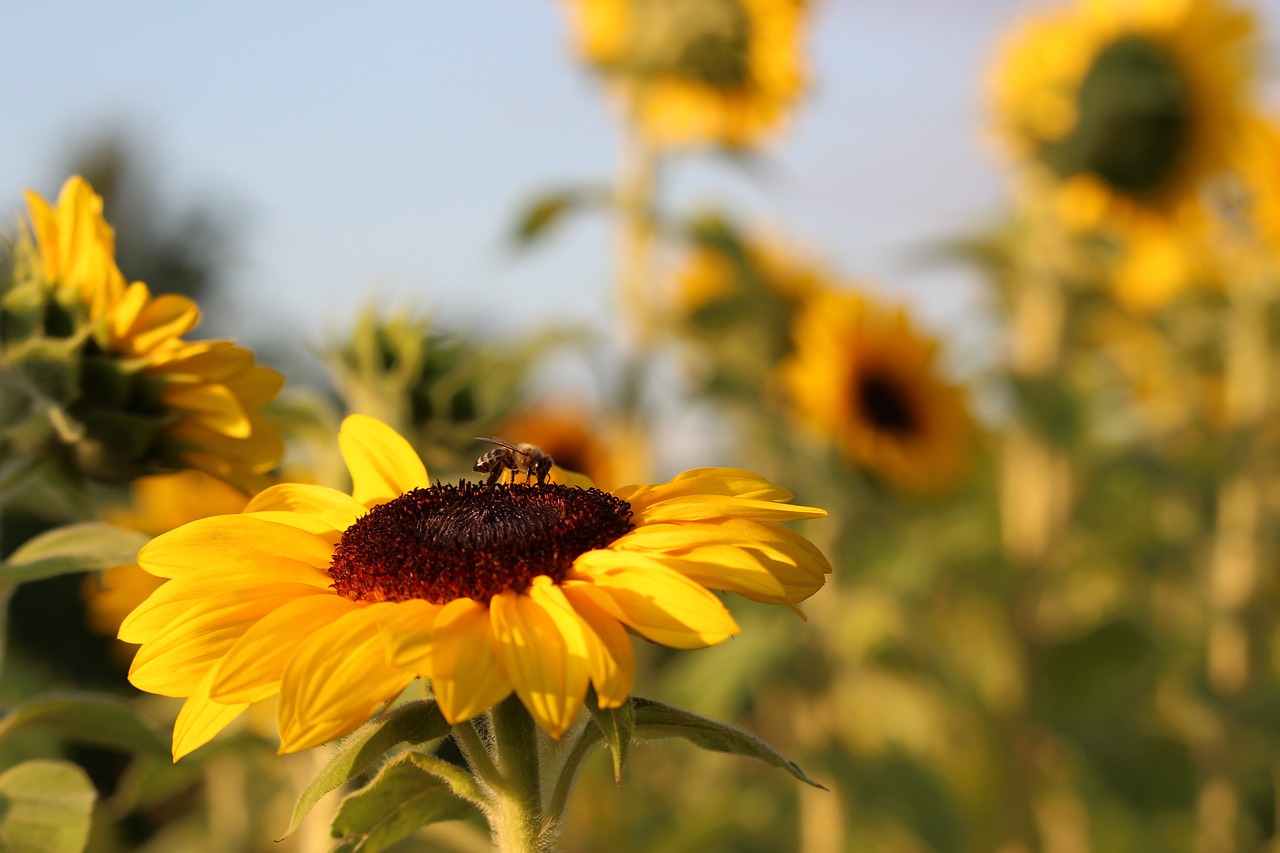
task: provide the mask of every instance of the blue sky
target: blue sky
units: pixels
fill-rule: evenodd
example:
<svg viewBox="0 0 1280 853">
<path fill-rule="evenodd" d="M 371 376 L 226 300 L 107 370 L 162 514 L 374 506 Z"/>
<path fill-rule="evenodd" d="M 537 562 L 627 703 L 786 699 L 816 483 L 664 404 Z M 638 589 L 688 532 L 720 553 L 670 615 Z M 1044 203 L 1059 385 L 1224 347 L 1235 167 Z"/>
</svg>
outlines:
<svg viewBox="0 0 1280 853">
<path fill-rule="evenodd" d="M 577 219 L 530 252 L 512 253 L 503 240 L 521 203 L 545 189 L 608 178 L 615 167 L 619 130 L 595 80 L 574 64 L 563 5 L 533 0 L 455 2 L 170 4 L 126 0 L 112 3 L 46 2 L 9 5 L 0 73 L 8 83 L 0 141 L 0 194 L 11 221 L 26 186 L 53 195 L 77 138 L 107 128 L 122 130 L 140 144 L 168 195 L 212 194 L 236 210 L 241 243 L 229 322 L 249 337 L 267 334 L 304 345 L 335 329 L 368 297 L 434 309 L 454 321 L 506 330 L 555 317 L 609 324 L 612 233 L 597 217 Z M 722 162 L 680 162 L 673 171 L 665 197 L 682 209 L 717 203 L 811 251 L 850 280 L 868 281 L 921 307 L 928 323 L 949 335 L 975 301 L 976 289 L 962 272 L 919 269 L 909 258 L 913 246 L 964 231 L 999 209 L 1003 183 L 994 157 L 982 138 L 982 79 L 998 32 L 1028 3 L 1011 0 L 831 0 L 817 5 L 808 37 L 815 87 L 773 152 L 771 167 L 757 177 Z M 1278 0 L 1262 6 L 1273 35 Z"/>
</svg>

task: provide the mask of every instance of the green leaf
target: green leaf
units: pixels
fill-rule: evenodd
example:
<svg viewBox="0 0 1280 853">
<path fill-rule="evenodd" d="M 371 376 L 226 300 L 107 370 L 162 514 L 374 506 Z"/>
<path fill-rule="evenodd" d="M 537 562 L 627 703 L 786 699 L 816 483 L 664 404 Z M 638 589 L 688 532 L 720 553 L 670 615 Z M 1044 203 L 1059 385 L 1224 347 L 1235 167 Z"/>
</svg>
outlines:
<svg viewBox="0 0 1280 853">
<path fill-rule="evenodd" d="M 518 219 L 513 234 L 514 241 L 521 246 L 527 246 L 543 236 L 567 214 L 578 208 L 591 204 L 607 203 L 612 195 L 606 190 L 595 188 L 587 189 L 563 190 L 549 192 L 535 199 L 525 207 Z"/>
<path fill-rule="evenodd" d="M 21 763 L 0 774 L 0 849 L 25 853 L 72 853 L 83 850 L 88 839 L 92 811 L 97 792 L 84 771 L 70 762 L 42 760 Z"/>
<path fill-rule="evenodd" d="M 637 740 L 681 737 L 705 750 L 723 752 L 754 758 L 786 771 L 799 780 L 818 788 L 827 789 L 806 775 L 798 765 L 782 756 L 757 738 L 738 729 L 656 701 L 632 697 Z"/>
<path fill-rule="evenodd" d="M 598 707 L 598 699 L 593 688 L 586 704 L 592 715 L 595 725 L 599 728 L 610 748 L 613 760 L 615 782 L 621 782 L 624 767 L 634 735 L 634 715 L 630 699 L 618 708 L 602 709 Z"/>
<path fill-rule="evenodd" d="M 331 828 L 333 836 L 342 839 L 333 849 L 345 853 L 377 853 L 420 827 L 436 822 L 469 818 L 477 814 L 475 808 L 465 801 L 454 796 L 447 785 L 416 764 L 412 756 L 406 756 L 384 766 L 368 785 L 345 798 L 339 808 Z"/>
<path fill-rule="evenodd" d="M 0 566 L 0 584 L 19 583 L 80 571 L 97 570 L 134 563 L 138 552 L 150 539 L 148 535 L 98 522 L 88 522 L 63 526 L 34 537 L 14 551 Z"/>
<path fill-rule="evenodd" d="M 444 719 L 434 702 L 413 702 L 394 709 L 370 721 L 343 740 L 326 766 L 306 787 L 297 800 L 290 823 L 282 838 L 294 833 L 307 814 L 322 797 L 342 785 L 361 772 L 394 747 L 402 743 L 419 744 L 442 738 L 449 733 L 451 727 Z"/>
<path fill-rule="evenodd" d="M 70 693 L 46 695 L 18 706 L 0 719 L 0 740 L 23 728 L 37 727 L 76 741 L 122 751 L 149 754 L 166 759 L 170 755 L 169 744 L 140 719 L 129 703 L 112 697 Z"/>
</svg>

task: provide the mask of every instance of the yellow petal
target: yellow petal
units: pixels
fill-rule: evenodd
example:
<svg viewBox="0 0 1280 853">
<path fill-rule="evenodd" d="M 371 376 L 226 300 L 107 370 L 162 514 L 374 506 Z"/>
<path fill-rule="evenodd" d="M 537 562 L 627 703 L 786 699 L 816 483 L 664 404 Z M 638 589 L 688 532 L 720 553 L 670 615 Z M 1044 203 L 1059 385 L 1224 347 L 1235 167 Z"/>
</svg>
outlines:
<svg viewBox="0 0 1280 853">
<path fill-rule="evenodd" d="M 209 695 L 209 687 L 213 674 L 211 670 L 202 680 L 196 690 L 184 703 L 174 723 L 172 750 L 174 762 L 207 743 L 250 706 L 246 703 L 240 704 L 225 704 L 213 701 Z"/>
<path fill-rule="evenodd" d="M 283 375 L 276 371 L 259 365 L 255 365 L 221 381 L 232 391 L 245 407 L 252 409 L 259 409 L 271 401 L 283 387 L 285 380 Z"/>
<path fill-rule="evenodd" d="M 379 611 L 386 605 L 371 605 L 351 612 L 310 636 L 289 661 L 282 674 L 277 711 L 281 740 L 280 753 L 293 752 L 319 745 L 351 732 L 399 694 L 415 676 L 411 672 L 389 665 L 377 625 Z"/>
<path fill-rule="evenodd" d="M 442 607 L 420 599 L 393 603 L 391 607 L 384 609 L 384 614 L 379 623 L 379 629 L 386 643 L 390 662 L 394 665 L 411 669 L 420 675 L 430 677 L 430 667 L 435 620 Z"/>
<path fill-rule="evenodd" d="M 615 490 L 614 494 L 632 503 L 633 508 L 642 508 L 654 502 L 682 496 L 705 495 L 735 496 L 744 498 L 779 502 L 792 500 L 792 493 L 752 472 L 734 468 L 700 468 L 683 472 L 667 483 L 661 484 L 630 486 L 623 489 Z"/>
<path fill-rule="evenodd" d="M 207 429 L 231 438 L 247 439 L 253 431 L 247 412 L 238 399 L 225 386 L 208 383 L 179 383 L 168 386 L 160 395 L 161 401 L 170 407 L 182 410 Z"/>
<path fill-rule="evenodd" d="M 195 302 L 184 296 L 176 294 L 162 294 L 144 304 L 127 331 L 130 353 L 145 355 L 167 340 L 178 338 L 200 322 L 200 311 Z"/>
<path fill-rule="evenodd" d="M 506 590 L 490 601 L 490 614 L 502 664 L 518 695 L 535 720 L 552 738 L 557 738 L 572 725 L 582 705 L 588 682 L 588 646 L 582 621 L 562 593 L 547 576 L 536 577 L 525 594 Z"/>
<path fill-rule="evenodd" d="M 499 661 L 497 643 L 491 625 L 489 608 L 465 597 L 449 602 L 440 609 L 433 625 L 429 668 L 433 692 L 443 715 L 452 724 L 467 720 L 486 710 L 506 697 L 512 691 L 512 685 Z"/>
<path fill-rule="evenodd" d="M 145 643 L 183 619 L 188 610 L 207 603 L 211 599 L 234 589 L 242 598 L 256 596 L 261 587 L 287 585 L 300 587 L 298 595 L 328 591 L 331 583 L 328 577 L 301 563 L 281 563 L 272 566 L 269 572 L 243 567 L 225 569 L 220 567 L 195 571 L 165 582 L 124 618 L 119 629 L 119 638 L 130 643 Z"/>
<path fill-rule="evenodd" d="M 300 562 L 326 572 L 332 560 L 333 547 L 321 538 L 298 528 L 241 515 L 228 515 L 196 520 L 158 537 L 142 548 L 138 556 L 139 565 L 149 572 L 162 577 L 176 577 L 184 573 L 213 565 L 228 567 L 244 566 L 261 567 L 268 571 L 273 564 Z"/>
<path fill-rule="evenodd" d="M 315 594 L 302 597 L 288 603 L 267 614 L 244 633 L 213 668 L 213 681 L 208 694 L 218 702 L 228 703 L 261 701 L 277 693 L 283 671 L 291 658 L 314 634 L 360 606 L 346 598 L 317 590 Z"/>
<path fill-rule="evenodd" d="M 248 512 L 271 511 L 287 511 L 304 514 L 320 519 L 335 530 L 343 531 L 367 511 L 365 507 L 343 492 L 323 486 L 300 484 L 279 484 L 266 489 L 251 499 L 244 511 Z"/>
<path fill-rule="evenodd" d="M 382 421 L 363 415 L 350 415 L 343 421 L 339 434 L 339 447 L 353 479 L 352 496 L 359 502 L 367 506 L 392 499 L 415 488 L 430 486 L 427 472 L 420 458 L 407 441 Z"/>
<path fill-rule="evenodd" d="M 719 518 L 745 518 L 770 521 L 825 517 L 828 512 L 819 508 L 727 496 L 707 495 L 691 495 L 662 500 L 638 509 L 633 505 L 634 518 L 641 523 L 653 523 L 667 521 L 703 521 Z"/>
<path fill-rule="evenodd" d="M 561 588 L 565 596 L 589 629 L 585 634 L 588 641 L 590 678 L 595 687 L 600 708 L 620 707 L 630 694 L 634 676 L 634 652 L 631 639 L 618 621 L 597 605 L 576 585 L 567 585 Z"/>
<path fill-rule="evenodd" d="M 141 690 L 168 696 L 187 696 L 192 694 L 206 673 L 254 623 L 273 610 L 301 596 L 314 593 L 312 587 L 294 584 L 282 584 L 256 588 L 251 596 L 225 594 L 188 609 L 181 620 L 154 636 L 139 648 L 129 672 L 129 681 Z"/>
<path fill-rule="evenodd" d="M 648 555 L 601 550 L 588 552 L 576 560 L 571 576 L 590 582 L 590 587 L 607 595 L 592 595 L 592 601 L 621 622 L 652 641 L 675 648 L 700 648 L 718 643 L 738 632 L 739 628 L 730 613 L 713 593 Z"/>
</svg>

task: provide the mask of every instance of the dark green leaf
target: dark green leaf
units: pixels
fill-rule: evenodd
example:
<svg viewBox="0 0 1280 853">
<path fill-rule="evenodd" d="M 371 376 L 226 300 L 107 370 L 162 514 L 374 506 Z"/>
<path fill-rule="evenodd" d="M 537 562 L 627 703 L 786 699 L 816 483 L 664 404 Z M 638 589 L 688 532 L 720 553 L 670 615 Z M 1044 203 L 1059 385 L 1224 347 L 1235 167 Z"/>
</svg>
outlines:
<svg viewBox="0 0 1280 853">
<path fill-rule="evenodd" d="M 91 816 L 96 792 L 85 772 L 74 764 L 62 761 L 37 760 L 22 763 L 0 774 L 0 849 L 25 853 L 72 853 L 83 850 L 88 840 Z"/>
<path fill-rule="evenodd" d="M 14 551 L 0 566 L 0 583 L 7 584 L 36 580 L 79 571 L 97 570 L 134 563 L 138 552 L 150 539 L 147 535 L 99 522 L 89 522 L 69 525 L 49 531 L 30 540 Z"/>
<path fill-rule="evenodd" d="M 297 829 L 304 817 L 323 796 L 337 788 L 371 765 L 380 757 L 401 743 L 420 744 L 441 738 L 448 734 L 451 728 L 440 713 L 434 702 L 413 702 L 394 709 L 370 721 L 341 742 L 330 761 L 317 777 L 311 781 L 299 796 L 289 826 L 282 837 L 286 837 Z"/>
<path fill-rule="evenodd" d="M 809 777 L 793 762 L 785 758 L 759 739 L 734 727 L 705 718 L 684 710 L 643 698 L 632 698 L 637 740 L 677 737 L 685 739 L 705 750 L 724 752 L 754 758 L 786 771 L 801 781 L 818 788 L 826 788 Z"/>
<path fill-rule="evenodd" d="M 0 720 L 0 738 L 12 735 L 14 731 L 26 727 L 37 727 L 80 742 L 127 752 L 136 752 L 168 757 L 170 753 L 167 742 L 140 720 L 130 704 L 115 698 L 85 694 L 54 694 L 41 697 L 16 707 Z"/>
<path fill-rule="evenodd" d="M 342 839 L 333 849 L 347 853 L 376 853 L 420 827 L 436 822 L 468 818 L 476 814 L 474 807 L 452 794 L 448 786 L 416 764 L 411 756 L 406 756 L 384 766 L 369 784 L 344 799 L 332 823 L 332 835 Z"/>
<path fill-rule="evenodd" d="M 621 707 L 609 709 L 599 709 L 598 700 L 593 689 L 586 704 L 591 712 L 595 725 L 599 728 L 610 748 L 613 760 L 615 781 L 620 782 L 625 764 L 634 735 L 634 717 L 631 701 L 624 702 Z"/>
</svg>

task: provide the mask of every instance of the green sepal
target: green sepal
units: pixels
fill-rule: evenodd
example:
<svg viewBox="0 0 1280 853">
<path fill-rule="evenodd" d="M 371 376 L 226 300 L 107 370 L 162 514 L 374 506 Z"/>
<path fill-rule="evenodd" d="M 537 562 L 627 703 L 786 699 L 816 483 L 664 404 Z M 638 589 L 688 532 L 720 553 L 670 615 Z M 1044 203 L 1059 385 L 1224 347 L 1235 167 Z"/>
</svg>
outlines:
<svg viewBox="0 0 1280 853">
<path fill-rule="evenodd" d="M 88 840 L 96 790 L 84 771 L 76 765 L 66 761 L 34 760 L 19 764 L 0 774 L 0 843 L 4 850 L 49 853 L 72 853 L 83 850 Z"/>
<path fill-rule="evenodd" d="M 735 754 L 756 759 L 784 770 L 802 782 L 827 791 L 824 786 L 807 776 L 797 764 L 785 758 L 764 742 L 741 730 L 656 701 L 633 697 L 632 704 L 635 722 L 635 735 L 638 740 L 680 737 L 705 750 Z"/>
<path fill-rule="evenodd" d="M 99 355 L 83 357 L 81 365 L 81 374 L 83 381 L 83 399 L 86 405 L 99 409 L 118 410 L 124 409 L 134 395 L 136 375 L 138 371 L 132 364 L 116 358 Z"/>
<path fill-rule="evenodd" d="M 0 585 L 25 582 L 81 571 L 99 570 L 134 563 L 138 552 L 150 539 L 148 535 L 99 522 L 86 522 L 60 527 L 43 533 L 24 543 L 0 564 Z"/>
<path fill-rule="evenodd" d="M 169 758 L 170 747 L 166 740 L 143 722 L 132 705 L 120 699 L 84 693 L 45 694 L 18 706 L 0 719 L 0 740 L 27 729 L 38 728 L 77 742 L 133 753 L 149 754 L 161 758 Z"/>
<path fill-rule="evenodd" d="M 44 328 L 47 292 L 40 281 L 30 279 L 16 283 L 4 293 L 0 301 L 0 340 L 7 346 L 12 346 L 35 337 Z"/>
<path fill-rule="evenodd" d="M 76 338 L 56 339 L 38 338 L 7 350 L 4 354 L 3 367 L 30 396 L 50 406 L 65 406 L 73 402 L 80 394 L 80 353 L 82 342 Z"/>
<path fill-rule="evenodd" d="M 393 748 L 402 743 L 419 744 L 442 738 L 450 732 L 451 727 L 444 719 L 435 703 L 415 701 L 394 709 L 366 723 L 341 742 L 328 763 L 299 795 L 289 825 L 281 839 L 293 833 L 313 807 L 322 797 L 349 781 Z"/>
<path fill-rule="evenodd" d="M 613 761 L 615 783 L 621 781 L 624 768 L 634 738 L 635 720 L 630 698 L 620 707 L 602 710 L 598 705 L 598 697 L 592 687 L 586 703 L 591 714 L 594 724 L 599 729 L 610 749 Z"/>
<path fill-rule="evenodd" d="M 418 764 L 413 755 L 404 755 L 382 767 L 368 784 L 343 800 L 331 825 L 331 834 L 340 840 L 331 850 L 346 853 L 377 853 L 420 827 L 443 821 L 473 818 L 479 816 L 476 808 L 450 791 L 450 787 Z"/>
<path fill-rule="evenodd" d="M 81 418 L 86 434 L 75 443 L 76 460 L 82 470 L 90 477 L 103 482 L 126 483 L 146 474 L 154 472 L 154 468 L 147 464 L 163 432 L 170 424 L 170 418 L 152 416 L 116 411 L 90 410 Z"/>
</svg>

